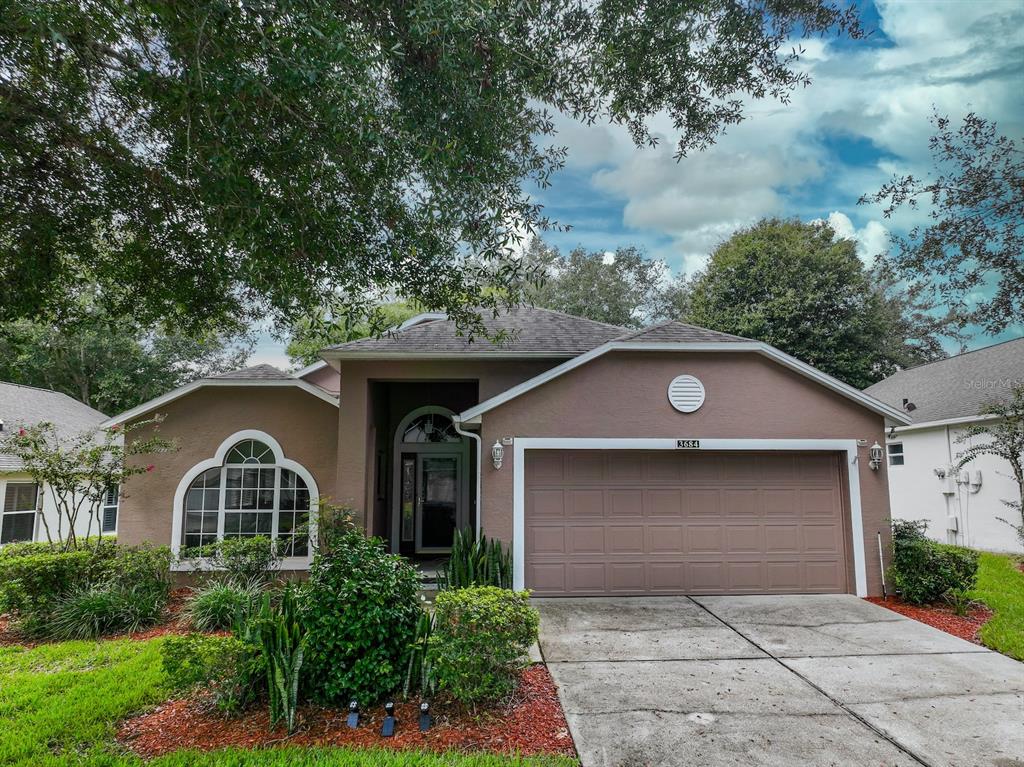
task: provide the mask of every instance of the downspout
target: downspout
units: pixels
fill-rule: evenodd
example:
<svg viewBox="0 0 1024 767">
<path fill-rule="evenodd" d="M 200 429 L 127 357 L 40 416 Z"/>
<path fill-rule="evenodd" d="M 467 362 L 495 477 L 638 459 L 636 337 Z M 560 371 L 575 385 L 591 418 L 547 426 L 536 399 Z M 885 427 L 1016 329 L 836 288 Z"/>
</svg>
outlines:
<svg viewBox="0 0 1024 767">
<path fill-rule="evenodd" d="M 482 439 L 480 435 L 476 433 L 463 430 L 461 422 L 457 415 L 453 415 L 452 420 L 453 427 L 458 434 L 473 439 L 476 443 L 476 469 L 475 524 L 475 536 L 478 541 L 481 533 L 482 483 Z"/>
</svg>

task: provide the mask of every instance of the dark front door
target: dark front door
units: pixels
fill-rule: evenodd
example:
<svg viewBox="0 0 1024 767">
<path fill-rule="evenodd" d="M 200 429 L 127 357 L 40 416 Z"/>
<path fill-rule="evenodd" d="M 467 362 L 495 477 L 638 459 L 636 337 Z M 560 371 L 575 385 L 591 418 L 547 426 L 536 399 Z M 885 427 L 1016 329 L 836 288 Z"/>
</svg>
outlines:
<svg viewBox="0 0 1024 767">
<path fill-rule="evenodd" d="M 461 454 L 432 453 L 416 455 L 416 552 L 444 552 L 450 550 L 458 521 L 459 504 L 461 495 L 459 485 L 461 477 Z"/>
</svg>

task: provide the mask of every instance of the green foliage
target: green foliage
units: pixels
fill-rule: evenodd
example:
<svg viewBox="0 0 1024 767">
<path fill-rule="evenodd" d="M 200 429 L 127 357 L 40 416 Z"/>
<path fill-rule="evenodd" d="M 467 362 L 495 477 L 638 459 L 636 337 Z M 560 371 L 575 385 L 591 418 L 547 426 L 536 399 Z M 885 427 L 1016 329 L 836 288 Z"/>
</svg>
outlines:
<svg viewBox="0 0 1024 767">
<path fill-rule="evenodd" d="M 489 585 L 508 589 L 512 587 L 512 557 L 510 549 L 506 550 L 501 541 L 481 536 L 478 540 L 471 529 L 455 530 L 451 552 L 448 559 L 437 574 L 439 590 L 459 589 L 479 585 Z"/>
<path fill-rule="evenodd" d="M 982 552 L 980 556 L 977 584 L 970 595 L 994 611 L 994 616 L 979 630 L 979 638 L 987 647 L 1024 662 L 1024 573 L 1019 568 L 1020 560 L 1013 557 Z"/>
<path fill-rule="evenodd" d="M 198 549 L 188 550 L 182 553 L 182 559 L 189 560 L 202 559 L 202 564 L 196 563 L 196 569 L 212 568 L 220 579 L 237 585 L 262 584 L 270 580 L 279 566 L 282 559 L 275 542 L 269 538 L 261 536 L 234 538 L 226 538 Z"/>
<path fill-rule="evenodd" d="M 269 594 L 265 594 L 259 612 L 250 618 L 249 627 L 258 643 L 265 668 L 270 709 L 271 728 L 284 721 L 289 735 L 295 731 L 299 697 L 300 678 L 307 640 L 305 625 L 300 621 L 297 595 L 298 589 L 292 584 L 288 584 L 282 594 L 278 605 L 273 605 Z"/>
<path fill-rule="evenodd" d="M 982 324 L 987 332 L 994 335 L 1018 323 L 1024 314 L 1024 230 L 1021 213 L 1024 208 L 1024 148 L 1007 134 L 999 134 L 996 124 L 972 112 L 965 116 L 961 126 L 954 130 L 949 118 L 935 112 L 931 119 L 936 131 L 929 141 L 934 173 L 930 178 L 895 176 L 876 193 L 861 197 L 859 204 L 885 204 L 884 216 L 889 219 L 898 208 L 914 210 L 923 202 L 930 218 L 927 226 L 916 226 L 904 237 L 895 239 L 897 247 L 886 259 L 885 268 L 897 279 L 937 292 L 945 304 L 957 307 L 958 322 Z"/>
<path fill-rule="evenodd" d="M 106 539 L 91 547 L 69 551 L 55 551 L 0 558 L 0 609 L 12 614 L 20 630 L 29 635 L 62 638 L 89 637 L 112 631 L 132 631 L 156 621 L 160 616 L 169 596 L 170 582 L 169 576 L 170 552 L 166 547 L 121 547 Z"/>
<path fill-rule="evenodd" d="M 962 617 L 967 615 L 974 603 L 970 596 L 971 590 L 966 587 L 951 587 L 943 596 L 944 600 L 950 605 L 956 615 Z"/>
<path fill-rule="evenodd" d="M 396 327 L 420 311 L 410 302 L 392 302 L 370 308 L 364 319 L 357 319 L 350 313 L 343 313 L 335 317 L 322 312 L 308 312 L 297 320 L 291 327 L 286 351 L 293 364 L 305 366 L 321 360 L 320 352 L 326 347 L 380 334 L 386 330 Z"/>
<path fill-rule="evenodd" d="M 588 252 L 580 247 L 564 256 L 535 237 L 524 258 L 532 270 L 524 277 L 531 283 L 526 288 L 529 301 L 537 306 L 624 327 L 638 328 L 667 317 L 668 301 L 664 279 L 670 270 L 663 261 L 649 259 L 636 247 L 619 247 L 614 254 L 614 259 L 608 259 L 604 251 Z"/>
<path fill-rule="evenodd" d="M 928 522 L 895 522 L 893 533 L 893 555 L 890 576 L 892 582 L 904 600 L 913 604 L 929 604 L 941 599 L 952 590 L 968 591 L 974 587 L 978 566 L 978 552 L 960 547 L 938 543 L 927 538 L 924 534 Z"/>
<path fill-rule="evenodd" d="M 262 590 L 258 584 L 240 584 L 233 581 L 213 580 L 194 589 L 188 599 L 186 607 L 186 614 L 191 626 L 201 631 L 228 630 L 239 620 L 244 621 L 251 615 L 261 598 Z"/>
<path fill-rule="evenodd" d="M 925 311 L 932 308 L 917 295 L 905 294 L 879 280 L 862 265 L 853 240 L 838 238 L 828 224 L 768 219 L 736 233 L 714 251 L 706 268 L 689 283 L 689 310 L 684 320 L 701 326 L 768 343 L 805 362 L 856 387 L 863 388 L 907 366 L 944 357 L 938 336 L 954 333 L 945 317 L 933 317 Z"/>
<path fill-rule="evenodd" d="M 121 413 L 195 379 L 242 366 L 253 345 L 245 340 L 232 344 L 225 336 L 209 333 L 189 337 L 136 321 L 131 314 L 116 317 L 107 311 L 106 298 L 95 294 L 95 290 L 84 285 L 75 305 L 75 317 L 59 322 L 21 320 L 0 325 L 0 380 L 60 391 L 104 413 Z"/>
<path fill-rule="evenodd" d="M 190 634 L 185 636 L 171 636 L 166 638 L 161 647 L 162 665 L 172 689 L 178 692 L 186 692 L 199 686 L 211 693 L 216 706 L 226 713 L 237 713 L 255 698 L 264 675 L 264 666 L 258 650 L 252 645 L 233 636 L 211 636 L 200 634 Z"/>
<path fill-rule="evenodd" d="M 565 162 L 552 113 L 623 125 L 639 146 L 659 141 L 648 120 L 670 121 L 678 154 L 708 146 L 756 98 L 786 99 L 811 78 L 798 63 L 793 41 L 836 30 L 860 37 L 855 8 L 828 0 L 787 3 L 625 3 L 620 0 L 468 3 L 454 1 L 327 3 L 89 3 L 55 0 L 45 3 L 15 2 L 0 19 L 4 51 L 0 114 L 0 320 L 72 314 L 83 282 L 95 282 L 115 316 L 133 315 L 145 326 L 164 324 L 197 332 L 266 315 L 289 325 L 311 307 L 338 301 L 367 308 L 384 295 L 407 292 L 426 307 L 446 310 L 466 325 L 499 300 L 466 254 L 503 262 L 498 278 L 514 286 L 516 228 L 532 231 L 552 226 L 533 196 Z"/>
<path fill-rule="evenodd" d="M 359 530 L 348 530 L 328 540 L 329 545 L 318 549 L 313 560 L 308 584 L 303 591 L 303 619 L 308 629 L 306 660 L 313 694 L 325 702 L 346 703 L 354 696 L 365 706 L 399 688 L 402 683 L 410 644 L 414 639 L 421 610 L 418 595 L 420 583 L 417 571 L 400 556 L 387 554 L 380 539 L 367 539 Z"/>
<path fill-rule="evenodd" d="M 435 601 L 435 623 L 431 644 L 433 667 L 439 686 L 461 702 L 471 706 L 508 695 L 514 688 L 518 670 L 522 667 L 529 647 L 537 640 L 539 616 L 529 605 L 527 592 L 515 592 L 491 586 L 481 586 L 440 593 Z"/>
<path fill-rule="evenodd" d="M 416 627 L 414 638 L 409 647 L 409 657 L 403 689 L 403 695 L 407 698 L 418 689 L 423 697 L 431 697 L 436 689 L 436 678 L 433 672 L 433 662 L 431 652 L 431 637 L 433 633 L 434 621 L 434 614 L 425 608 L 420 615 Z"/>
</svg>

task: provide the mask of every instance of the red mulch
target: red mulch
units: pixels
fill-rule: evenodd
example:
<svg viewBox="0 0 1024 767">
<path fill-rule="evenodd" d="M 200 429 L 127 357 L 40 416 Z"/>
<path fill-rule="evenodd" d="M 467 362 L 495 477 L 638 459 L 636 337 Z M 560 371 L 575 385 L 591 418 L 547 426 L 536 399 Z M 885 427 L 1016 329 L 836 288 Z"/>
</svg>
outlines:
<svg viewBox="0 0 1024 767">
<path fill-rule="evenodd" d="M 183 616 L 183 611 L 190 589 L 180 588 L 171 590 L 164 616 L 158 624 L 134 633 L 123 633 L 104 636 L 100 639 L 127 639 L 144 640 L 172 634 L 186 634 L 194 630 L 190 628 Z M 47 640 L 35 640 L 24 637 L 14 628 L 8 616 L 0 615 L 0 646 L 20 646 L 30 648 L 45 644 Z"/>
<path fill-rule="evenodd" d="M 992 617 L 993 612 L 985 606 L 977 605 L 971 608 L 967 616 L 957 616 L 948 606 L 942 605 L 919 606 L 906 603 L 896 597 L 891 596 L 884 600 L 878 597 L 866 597 L 868 601 L 929 625 L 963 639 L 980 644 L 977 638 L 977 631 Z"/>
<path fill-rule="evenodd" d="M 276 745 L 381 747 L 433 751 L 484 751 L 527 755 L 558 754 L 575 757 L 575 751 L 553 680 L 544 665 L 538 664 L 524 670 L 516 693 L 507 705 L 472 716 L 449 702 L 433 701 L 434 726 L 425 734 L 418 731 L 418 701 L 396 702 L 397 733 L 389 739 L 379 736 L 384 712 L 379 708 L 363 713 L 358 729 L 349 729 L 346 724 L 347 711 L 310 705 L 300 708 L 298 731 L 289 738 L 282 728 L 270 732 L 268 711 L 263 707 L 246 712 L 235 718 L 226 718 L 201 698 L 173 700 L 123 723 L 117 739 L 140 757 L 151 758 L 179 749 L 212 750 L 231 746 L 253 748 Z"/>
</svg>

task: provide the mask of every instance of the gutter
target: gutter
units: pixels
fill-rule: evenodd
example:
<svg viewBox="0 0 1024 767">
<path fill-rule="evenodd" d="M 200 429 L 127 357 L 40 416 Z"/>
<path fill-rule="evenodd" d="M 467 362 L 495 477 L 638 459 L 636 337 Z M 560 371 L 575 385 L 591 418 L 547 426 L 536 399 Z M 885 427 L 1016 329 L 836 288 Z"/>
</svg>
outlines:
<svg viewBox="0 0 1024 767">
<path fill-rule="evenodd" d="M 465 431 L 461 428 L 463 424 L 458 414 L 453 414 L 452 419 L 453 427 L 458 434 L 468 437 L 474 440 L 476 444 L 476 484 L 475 507 L 476 512 L 475 521 L 475 536 L 478 541 L 481 533 L 482 489 L 482 438 L 480 434 L 473 432 Z"/>
</svg>

